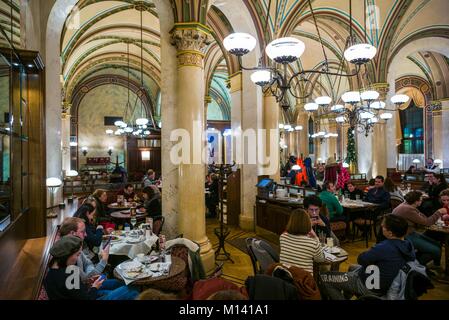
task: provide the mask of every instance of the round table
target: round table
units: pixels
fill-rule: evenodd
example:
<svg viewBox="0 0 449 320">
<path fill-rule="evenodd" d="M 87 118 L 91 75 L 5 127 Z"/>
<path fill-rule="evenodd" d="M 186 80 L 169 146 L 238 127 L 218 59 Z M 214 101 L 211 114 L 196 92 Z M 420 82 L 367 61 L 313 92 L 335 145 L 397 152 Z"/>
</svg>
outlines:
<svg viewBox="0 0 449 320">
<path fill-rule="evenodd" d="M 119 205 L 115 202 L 116 203 L 112 203 L 107 206 L 109 209 L 118 210 L 123 210 L 130 209 L 130 208 L 139 206 L 140 204 L 136 202 L 128 202 L 125 204 Z"/>
<path fill-rule="evenodd" d="M 150 286 L 159 288 L 163 290 L 182 290 L 185 286 L 187 282 L 187 278 L 183 276 L 186 268 L 185 262 L 180 258 L 171 255 L 171 264 L 169 274 L 157 277 L 150 277 L 137 280 L 130 284 L 138 286 L 146 287 Z M 124 280 L 115 268 L 113 273 L 115 278 L 119 280 Z"/>
<path fill-rule="evenodd" d="M 339 247 L 338 248 L 340 249 L 340 253 L 336 254 L 333 255 L 336 256 L 336 259 L 332 261 L 331 260 L 327 260 L 320 262 L 318 262 L 314 261 L 314 270 L 316 266 L 318 268 L 321 266 L 326 265 L 330 265 L 331 272 L 332 271 L 339 271 L 340 264 L 348 259 L 348 254 L 343 248 Z"/>
<path fill-rule="evenodd" d="M 113 212 L 109 215 L 113 218 L 118 219 L 130 219 L 131 217 L 129 210 L 127 211 L 119 211 Z M 147 213 L 141 213 L 137 212 L 135 217 L 139 220 L 147 216 L 149 214 Z"/>
</svg>

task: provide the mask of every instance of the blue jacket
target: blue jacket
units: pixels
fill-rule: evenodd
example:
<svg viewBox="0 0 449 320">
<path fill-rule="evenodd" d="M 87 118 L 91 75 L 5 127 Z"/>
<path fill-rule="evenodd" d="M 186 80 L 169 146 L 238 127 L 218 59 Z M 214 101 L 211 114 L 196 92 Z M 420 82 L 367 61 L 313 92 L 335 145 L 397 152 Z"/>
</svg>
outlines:
<svg viewBox="0 0 449 320">
<path fill-rule="evenodd" d="M 377 244 L 369 250 L 363 253 L 358 256 L 358 262 L 362 267 L 359 275 L 363 283 L 370 274 L 365 273 L 365 269 L 370 265 L 375 265 L 379 268 L 380 276 L 380 289 L 376 290 L 371 290 L 382 295 L 386 294 L 396 276 L 398 275 L 399 271 L 407 262 L 416 260 L 414 248 L 411 242 L 407 240 L 391 239 L 387 239 Z"/>
<path fill-rule="evenodd" d="M 91 251 L 94 247 L 98 247 L 101 245 L 103 233 L 103 229 L 97 229 L 95 224 L 86 223 L 86 232 L 87 236 L 85 237 L 85 241 Z"/>
<path fill-rule="evenodd" d="M 378 207 L 381 209 L 386 209 L 390 207 L 390 193 L 383 188 L 371 188 L 366 195 L 364 201 L 377 204 L 381 205 Z"/>
</svg>

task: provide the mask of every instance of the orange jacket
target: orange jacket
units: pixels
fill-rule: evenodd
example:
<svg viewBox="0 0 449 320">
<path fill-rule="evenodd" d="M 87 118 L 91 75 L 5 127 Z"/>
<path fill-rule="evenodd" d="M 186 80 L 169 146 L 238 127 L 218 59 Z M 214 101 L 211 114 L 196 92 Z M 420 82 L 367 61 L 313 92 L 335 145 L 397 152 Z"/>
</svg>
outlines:
<svg viewBox="0 0 449 320">
<path fill-rule="evenodd" d="M 302 159 L 298 158 L 297 161 L 297 165 L 299 165 L 301 169 L 301 171 L 297 173 L 296 178 L 295 185 L 296 185 L 300 186 L 303 181 L 307 183 L 308 183 L 308 177 L 307 179 L 306 169 Z"/>
</svg>

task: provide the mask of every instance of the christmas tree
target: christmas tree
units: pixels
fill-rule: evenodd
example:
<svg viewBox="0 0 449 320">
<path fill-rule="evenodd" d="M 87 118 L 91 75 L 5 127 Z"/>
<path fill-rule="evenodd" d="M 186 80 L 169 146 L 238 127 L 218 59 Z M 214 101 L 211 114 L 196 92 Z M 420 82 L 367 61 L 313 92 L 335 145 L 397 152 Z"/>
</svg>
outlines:
<svg viewBox="0 0 449 320">
<path fill-rule="evenodd" d="M 347 136 L 347 156 L 345 160 L 346 163 L 350 165 L 353 164 L 355 167 L 357 164 L 357 156 L 355 139 L 354 132 L 354 127 L 353 129 L 352 127 L 348 129 Z"/>
</svg>

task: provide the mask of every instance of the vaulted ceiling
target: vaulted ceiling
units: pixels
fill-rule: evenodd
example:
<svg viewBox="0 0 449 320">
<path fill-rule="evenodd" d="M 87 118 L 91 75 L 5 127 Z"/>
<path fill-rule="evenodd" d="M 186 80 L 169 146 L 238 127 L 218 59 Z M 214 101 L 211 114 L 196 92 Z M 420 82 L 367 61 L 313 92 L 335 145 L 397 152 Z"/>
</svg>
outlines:
<svg viewBox="0 0 449 320">
<path fill-rule="evenodd" d="M 143 1 L 125 0 L 80 0 L 68 18 L 62 35 L 61 56 L 65 94 L 69 98 L 77 86 L 91 77 L 115 74 L 128 77 L 128 46 L 129 50 L 130 79 L 139 85 L 141 81 L 141 56 L 143 59 L 143 82 L 153 103 L 157 100 L 161 77 L 160 33 L 158 16 L 154 4 L 149 0 L 144 0 L 143 25 L 141 29 L 139 5 Z M 289 72 L 322 67 L 326 54 L 331 70 L 349 73 L 348 66 L 340 64 L 349 33 L 349 0 L 242 0 L 242 10 L 249 11 L 261 49 L 274 38 L 285 36 L 294 36 L 306 43 L 306 51 L 298 62 L 290 66 Z M 367 76 L 359 81 L 363 84 L 387 81 L 388 68 L 395 54 L 412 41 L 421 37 L 438 36 L 449 38 L 449 1 L 443 0 L 352 0 L 352 23 L 356 37 L 366 40 L 378 48 L 377 56 L 364 72 Z M 228 5 L 228 0 L 192 0 L 191 2 L 172 0 L 176 21 L 199 19 L 213 30 L 214 40 L 207 49 L 205 60 L 205 82 L 210 96 L 213 86 L 216 94 L 220 91 L 219 80 L 225 72 L 229 75 L 239 71 L 237 60 L 223 53 L 222 40 L 230 33 L 237 31 L 232 25 L 233 17 L 224 15 L 221 8 Z M 435 98 L 448 97 L 448 59 L 439 52 L 428 52 L 424 49 L 409 53 L 403 64 L 408 67 L 400 72 L 421 77 L 433 85 Z M 316 76 L 309 79 L 314 85 L 314 94 L 327 94 L 337 99 L 343 92 L 358 84 L 356 79 Z M 324 54 L 319 41 L 318 31 L 324 46 Z M 0 6 L 10 1 L 0 0 Z M 20 35 L 20 29 L 15 28 L 15 32 Z M 310 4 L 315 14 L 311 14 Z"/>
</svg>

